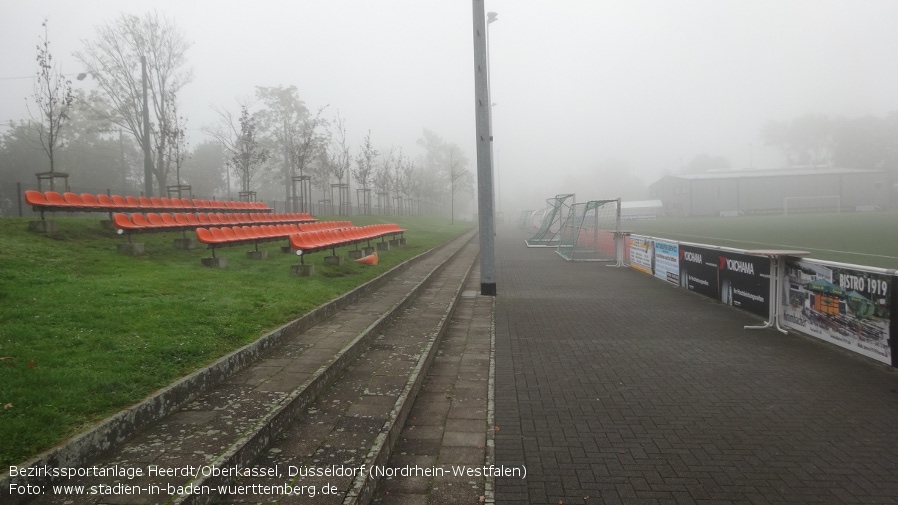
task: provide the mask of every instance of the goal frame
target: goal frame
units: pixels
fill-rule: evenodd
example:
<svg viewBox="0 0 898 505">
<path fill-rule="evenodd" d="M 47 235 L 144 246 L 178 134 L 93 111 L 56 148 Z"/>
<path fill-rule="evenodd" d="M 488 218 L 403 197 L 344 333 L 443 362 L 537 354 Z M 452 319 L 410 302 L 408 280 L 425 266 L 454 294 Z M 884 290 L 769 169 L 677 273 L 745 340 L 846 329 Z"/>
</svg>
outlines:
<svg viewBox="0 0 898 505">
<path fill-rule="evenodd" d="M 834 199 L 835 205 L 835 213 L 841 213 L 841 203 L 840 195 L 818 195 L 814 196 L 788 196 L 784 197 L 783 208 L 783 215 L 789 215 L 789 201 L 802 201 L 817 200 Z M 806 210 L 808 208 L 813 209 L 816 207 L 805 207 Z M 831 208 L 830 206 L 825 208 Z M 793 212 L 793 214 L 797 212 Z"/>
</svg>

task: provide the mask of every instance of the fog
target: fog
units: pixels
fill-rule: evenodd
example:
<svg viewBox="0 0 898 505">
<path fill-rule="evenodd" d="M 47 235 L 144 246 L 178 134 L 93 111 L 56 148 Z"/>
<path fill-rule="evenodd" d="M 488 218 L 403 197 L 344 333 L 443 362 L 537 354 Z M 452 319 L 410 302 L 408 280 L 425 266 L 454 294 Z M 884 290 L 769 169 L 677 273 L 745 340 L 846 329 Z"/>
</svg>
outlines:
<svg viewBox="0 0 898 505">
<path fill-rule="evenodd" d="M 898 2 L 833 0 L 663 1 L 486 0 L 486 10 L 499 13 L 489 32 L 495 149 L 500 204 L 506 212 L 542 206 L 545 197 L 573 191 L 579 201 L 595 198 L 647 199 L 643 187 L 667 173 L 676 173 L 696 155 L 724 156 L 734 168 L 777 168 L 784 160 L 759 139 L 760 129 L 767 120 L 788 120 L 807 113 L 852 117 L 885 114 L 898 108 L 898 69 L 896 65 Z M 369 128 L 377 148 L 401 147 L 413 157 L 421 153 L 415 142 L 425 127 L 463 148 L 474 167 L 473 39 L 471 2 L 442 0 L 169 1 L 83 0 L 25 2 L 0 0 L 0 126 L 29 117 L 25 107 L 36 68 L 35 49 L 44 17 L 48 19 L 51 50 L 65 74 L 82 71 L 71 54 L 96 35 L 95 26 L 109 22 L 123 12 L 142 14 L 153 9 L 173 20 L 193 44 L 187 55 L 194 80 L 181 91 L 180 109 L 189 121 L 192 145 L 204 139 L 201 127 L 218 120 L 212 106 L 236 109 L 236 99 L 253 96 L 256 86 L 295 85 L 311 110 L 326 105 L 346 118 L 352 146 L 357 146 Z M 89 89 L 90 79 L 74 83 Z"/>
</svg>

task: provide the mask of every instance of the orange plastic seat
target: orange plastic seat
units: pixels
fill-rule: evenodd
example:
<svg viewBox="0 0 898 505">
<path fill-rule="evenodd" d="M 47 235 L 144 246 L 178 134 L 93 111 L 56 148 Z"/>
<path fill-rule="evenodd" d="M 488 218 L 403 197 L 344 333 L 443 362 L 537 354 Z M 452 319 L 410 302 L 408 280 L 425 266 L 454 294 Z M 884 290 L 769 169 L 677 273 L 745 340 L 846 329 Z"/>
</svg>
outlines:
<svg viewBox="0 0 898 505">
<path fill-rule="evenodd" d="M 65 200 L 60 193 L 58 193 L 55 191 L 44 191 L 44 196 L 50 204 L 54 207 L 72 207 Z"/>
<path fill-rule="evenodd" d="M 223 236 L 227 238 L 229 241 L 233 241 L 234 242 L 239 241 L 239 239 L 236 235 L 231 227 L 221 227 L 220 230 Z"/>
<path fill-rule="evenodd" d="M 233 227 L 229 228 L 234 235 L 237 239 L 242 241 L 251 240 L 255 238 L 250 234 L 247 233 L 242 227 L 238 226 Z"/>
<path fill-rule="evenodd" d="M 120 195 L 115 195 L 111 195 L 110 199 L 112 200 L 113 205 L 117 207 L 120 210 L 125 210 L 131 206 L 126 202 L 125 198 Z"/>
<path fill-rule="evenodd" d="M 223 243 L 229 241 L 229 239 L 224 233 L 221 228 L 217 227 L 213 227 L 209 229 L 211 234 L 215 239 L 219 243 Z"/>
<path fill-rule="evenodd" d="M 156 213 L 146 213 L 145 216 L 150 226 L 160 228 L 166 226 L 162 219 L 160 215 Z"/>
<path fill-rule="evenodd" d="M 110 196 L 101 193 L 96 196 L 97 204 L 98 206 L 108 210 L 115 210 L 117 206 L 115 204 L 112 200 Z"/>
<path fill-rule="evenodd" d="M 113 222 L 115 227 L 119 232 L 126 231 L 137 231 L 143 227 L 135 224 L 134 224 L 127 214 L 121 213 L 114 213 L 113 216 Z"/>
<path fill-rule="evenodd" d="M 318 247 L 311 239 L 309 232 L 301 232 L 296 234 L 290 235 L 289 239 L 291 248 L 295 250 L 306 252 L 311 252 L 318 249 Z"/>
<path fill-rule="evenodd" d="M 152 226 L 149 222 L 144 214 L 138 213 L 132 213 L 130 217 L 132 222 L 136 225 L 142 227 L 150 227 Z"/>
<path fill-rule="evenodd" d="M 97 210 L 98 210 L 102 207 L 97 200 L 97 198 L 95 195 L 88 193 L 83 193 L 79 196 L 83 206 Z"/>
<path fill-rule="evenodd" d="M 197 240 L 202 243 L 214 245 L 219 242 L 214 238 L 209 230 L 202 227 L 196 229 Z"/>
<path fill-rule="evenodd" d="M 65 201 L 70 207 L 80 208 L 85 207 L 79 195 L 70 192 L 66 192 L 62 195 Z"/>
<path fill-rule="evenodd" d="M 35 207 L 40 206 L 47 206 L 51 205 L 43 193 L 35 190 L 26 190 L 24 193 L 26 203 L 31 206 Z"/>
</svg>

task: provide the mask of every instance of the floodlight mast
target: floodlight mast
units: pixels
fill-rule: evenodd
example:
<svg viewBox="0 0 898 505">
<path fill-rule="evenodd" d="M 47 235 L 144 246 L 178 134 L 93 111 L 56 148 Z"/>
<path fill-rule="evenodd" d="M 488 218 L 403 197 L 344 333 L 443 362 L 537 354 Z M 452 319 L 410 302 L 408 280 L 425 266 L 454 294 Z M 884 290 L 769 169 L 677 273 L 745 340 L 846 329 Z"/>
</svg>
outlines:
<svg viewBox="0 0 898 505">
<path fill-rule="evenodd" d="M 473 0 L 474 70 L 475 76 L 475 102 L 478 196 L 478 209 L 480 254 L 481 295 L 492 296 L 497 295 L 495 260 L 495 236 L 493 178 L 491 148 L 490 101 L 488 81 L 488 62 L 486 48 L 486 21 L 484 13 L 484 0 Z"/>
</svg>

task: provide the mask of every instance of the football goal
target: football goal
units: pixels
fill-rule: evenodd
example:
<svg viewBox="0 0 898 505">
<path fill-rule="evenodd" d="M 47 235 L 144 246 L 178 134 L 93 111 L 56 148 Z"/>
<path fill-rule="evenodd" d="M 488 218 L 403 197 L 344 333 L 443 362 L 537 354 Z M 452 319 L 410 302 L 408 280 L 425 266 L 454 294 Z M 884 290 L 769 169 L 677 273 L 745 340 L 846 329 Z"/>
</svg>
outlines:
<svg viewBox="0 0 898 505">
<path fill-rule="evenodd" d="M 525 210 L 520 213 L 518 224 L 518 228 L 525 231 L 528 227 L 534 212 L 533 210 Z"/>
<path fill-rule="evenodd" d="M 547 199 L 547 207 L 542 219 L 541 225 L 534 235 L 529 239 L 524 240 L 527 247 L 553 247 L 557 246 L 560 239 L 560 233 L 565 227 L 570 216 L 571 207 L 575 201 L 574 194 L 559 194 L 552 198 Z"/>
<path fill-rule="evenodd" d="M 823 196 L 788 196 L 784 198 L 784 203 L 783 207 L 785 215 L 800 213 L 822 213 L 829 212 L 840 213 L 840 195 L 825 195 Z"/>
<path fill-rule="evenodd" d="M 563 258 L 570 261 L 615 261 L 617 257 L 617 250 L 615 246 L 615 232 L 620 231 L 620 199 L 612 200 L 595 200 L 583 203 L 573 204 L 571 212 L 571 216 L 561 233 L 557 249 L 557 253 Z"/>
</svg>

